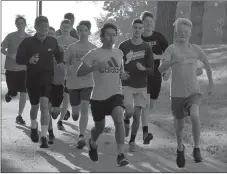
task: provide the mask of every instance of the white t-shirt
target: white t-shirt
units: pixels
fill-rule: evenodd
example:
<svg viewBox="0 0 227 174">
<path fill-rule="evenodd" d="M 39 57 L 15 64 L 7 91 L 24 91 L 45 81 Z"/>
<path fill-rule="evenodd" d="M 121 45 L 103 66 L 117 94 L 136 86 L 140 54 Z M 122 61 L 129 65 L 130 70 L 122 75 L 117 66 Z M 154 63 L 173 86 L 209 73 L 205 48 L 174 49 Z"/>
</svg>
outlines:
<svg viewBox="0 0 227 174">
<path fill-rule="evenodd" d="M 176 64 L 171 67 L 172 74 L 171 85 L 171 97 L 187 97 L 194 93 L 200 92 L 200 86 L 197 80 L 197 76 L 196 71 L 198 67 L 198 60 L 202 61 L 207 58 L 203 50 L 198 46 L 193 44 L 189 44 L 189 48 L 187 52 L 183 54 L 177 44 L 171 44 L 166 50 L 163 55 L 161 62 L 162 63 L 168 62 L 175 59 L 183 59 L 185 60 L 181 63 Z"/>
<path fill-rule="evenodd" d="M 120 71 L 123 61 L 123 54 L 121 50 L 114 48 L 111 50 L 101 48 L 97 48 L 92 50 L 89 53 L 83 57 L 83 61 L 88 65 L 90 66 L 94 64 L 95 62 L 100 61 L 107 62 L 109 66 L 109 67 L 103 70 L 98 70 L 93 72 L 94 86 L 92 94 L 91 99 L 96 100 L 105 100 L 112 96 L 116 94 L 122 94 L 122 86 L 120 76 Z"/>
<path fill-rule="evenodd" d="M 67 64 L 72 65 L 73 65 L 73 67 L 70 71 L 68 67 L 67 78 L 67 83 L 66 85 L 68 89 L 79 89 L 84 88 L 93 87 L 93 83 L 92 74 L 88 74 L 88 75 L 82 77 L 78 77 L 77 75 L 77 71 L 82 62 L 81 59 L 84 55 L 85 55 L 91 50 L 95 48 L 96 48 L 96 46 L 89 42 L 85 44 L 81 44 L 80 42 L 76 42 L 69 47 L 67 55 L 67 61 L 66 59 Z"/>
</svg>

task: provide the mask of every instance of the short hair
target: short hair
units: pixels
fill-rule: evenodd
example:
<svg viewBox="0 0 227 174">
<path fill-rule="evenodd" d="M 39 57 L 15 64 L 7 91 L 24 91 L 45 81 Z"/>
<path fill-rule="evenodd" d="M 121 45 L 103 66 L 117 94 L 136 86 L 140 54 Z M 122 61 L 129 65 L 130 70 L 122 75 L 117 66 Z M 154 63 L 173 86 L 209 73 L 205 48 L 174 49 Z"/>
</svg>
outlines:
<svg viewBox="0 0 227 174">
<path fill-rule="evenodd" d="M 72 13 L 66 13 L 64 16 L 65 19 L 75 19 L 74 14 Z"/>
<path fill-rule="evenodd" d="M 51 25 L 49 28 L 49 30 L 51 30 L 55 31 L 55 27 L 54 29 Z"/>
<path fill-rule="evenodd" d="M 61 25 L 66 24 L 71 24 L 71 21 L 68 19 L 64 19 L 63 21 L 62 19 Z"/>
<path fill-rule="evenodd" d="M 192 28 L 192 22 L 187 18 L 179 18 L 173 23 L 173 27 L 174 26 L 176 33 L 180 25 L 185 25 L 191 28 Z"/>
<path fill-rule="evenodd" d="M 26 24 L 26 20 L 24 16 L 22 15 L 16 15 L 15 24 L 20 20 L 24 20 L 25 24 Z"/>
<path fill-rule="evenodd" d="M 132 23 L 132 25 L 137 24 L 135 23 L 143 24 L 143 21 L 141 19 L 137 18 L 138 19 L 134 19 Z"/>
<path fill-rule="evenodd" d="M 35 26 L 37 26 L 41 24 L 42 23 L 49 23 L 49 21 L 47 17 L 45 16 L 38 16 L 35 20 Z"/>
<path fill-rule="evenodd" d="M 100 34 L 101 39 L 104 35 L 105 31 L 105 30 L 110 28 L 115 30 L 117 35 L 118 31 L 118 30 L 117 26 L 111 23 L 105 23 L 101 29 Z"/>
<path fill-rule="evenodd" d="M 143 20 L 147 17 L 152 17 L 150 18 L 154 19 L 154 15 L 150 12 L 149 11 L 146 11 L 142 12 L 142 13 L 140 17 L 141 20 Z"/>
<path fill-rule="evenodd" d="M 87 20 L 83 20 L 81 21 L 80 21 L 77 27 L 77 30 L 79 30 L 79 27 L 82 25 L 86 26 L 88 29 L 89 31 L 91 28 L 91 22 Z"/>
</svg>

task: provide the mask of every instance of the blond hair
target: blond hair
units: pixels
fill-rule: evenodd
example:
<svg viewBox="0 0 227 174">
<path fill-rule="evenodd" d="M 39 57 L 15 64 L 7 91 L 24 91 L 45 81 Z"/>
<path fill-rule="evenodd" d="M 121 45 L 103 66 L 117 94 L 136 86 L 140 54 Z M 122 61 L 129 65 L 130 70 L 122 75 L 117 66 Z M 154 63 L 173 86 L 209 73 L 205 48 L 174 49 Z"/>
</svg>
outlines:
<svg viewBox="0 0 227 174">
<path fill-rule="evenodd" d="M 180 25 L 185 25 L 191 28 L 190 29 L 192 28 L 192 22 L 187 18 L 178 18 L 173 24 L 175 31 L 176 32 L 177 32 Z"/>
</svg>

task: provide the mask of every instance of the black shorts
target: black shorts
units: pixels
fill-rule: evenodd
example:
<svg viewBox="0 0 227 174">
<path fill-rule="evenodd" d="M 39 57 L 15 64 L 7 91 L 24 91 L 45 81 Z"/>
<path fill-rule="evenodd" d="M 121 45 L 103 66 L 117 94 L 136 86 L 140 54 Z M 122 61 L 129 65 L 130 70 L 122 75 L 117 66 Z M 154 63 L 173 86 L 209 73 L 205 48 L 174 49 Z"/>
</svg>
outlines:
<svg viewBox="0 0 227 174">
<path fill-rule="evenodd" d="M 60 107 L 61 104 L 63 100 L 64 86 L 65 85 L 60 85 L 52 84 L 51 92 L 50 97 L 50 102 L 52 105 L 52 107 Z"/>
<path fill-rule="evenodd" d="M 147 93 L 150 94 L 150 98 L 154 100 L 157 100 L 159 96 L 161 90 L 162 78 L 161 74 L 158 69 L 158 68 L 160 64 L 160 60 L 155 60 L 154 63 L 154 74 L 153 76 L 149 76 L 148 79 Z"/>
<path fill-rule="evenodd" d="M 47 84 L 37 85 L 37 82 L 35 86 L 35 84 L 33 85 L 27 85 L 27 89 L 29 98 L 31 105 L 35 105 L 39 104 L 40 97 L 48 97 L 46 98 L 50 99 L 51 90 L 52 88 L 52 84 Z"/>
<path fill-rule="evenodd" d="M 82 100 L 89 101 L 91 96 L 92 88 L 93 87 L 91 87 L 87 88 L 75 89 L 70 90 L 72 89 L 67 90 L 69 91 L 70 101 L 71 106 L 76 106 L 80 105 L 80 104 Z"/>
<path fill-rule="evenodd" d="M 65 93 L 69 93 L 68 88 L 66 86 L 66 79 L 64 82 L 64 91 Z"/>
<path fill-rule="evenodd" d="M 26 71 L 12 71 L 6 70 L 5 74 L 6 78 L 6 81 L 8 89 L 8 94 L 13 97 L 14 96 L 16 96 L 18 92 L 26 92 Z"/>
<path fill-rule="evenodd" d="M 105 100 L 90 100 L 92 116 L 93 116 L 93 120 L 96 122 L 100 121 L 104 119 L 106 115 L 111 115 L 113 110 L 116 106 L 120 106 L 125 109 L 123 104 L 124 96 L 120 94 L 116 94 Z"/>
</svg>

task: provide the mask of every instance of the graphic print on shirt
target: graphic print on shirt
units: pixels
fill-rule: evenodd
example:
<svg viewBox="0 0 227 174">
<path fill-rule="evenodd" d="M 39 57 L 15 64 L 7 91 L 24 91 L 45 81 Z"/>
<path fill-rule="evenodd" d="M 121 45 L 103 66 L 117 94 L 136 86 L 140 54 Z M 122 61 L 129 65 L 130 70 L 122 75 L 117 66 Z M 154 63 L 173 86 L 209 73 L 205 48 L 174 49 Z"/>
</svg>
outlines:
<svg viewBox="0 0 227 174">
<path fill-rule="evenodd" d="M 151 48 L 155 45 L 157 45 L 157 42 L 155 41 L 149 41 L 151 42 L 145 41 Z"/>
<path fill-rule="evenodd" d="M 120 69 L 120 68 L 115 58 L 114 57 L 110 57 L 110 60 L 107 61 L 107 63 L 109 66 L 109 67 L 99 71 L 101 72 L 99 73 L 119 73 Z"/>
<path fill-rule="evenodd" d="M 126 59 L 125 64 L 127 64 L 132 61 L 135 60 L 139 59 L 144 58 L 145 54 L 145 50 L 140 50 L 142 51 L 133 52 L 131 49 L 127 55 L 126 56 L 127 61 Z"/>
</svg>

